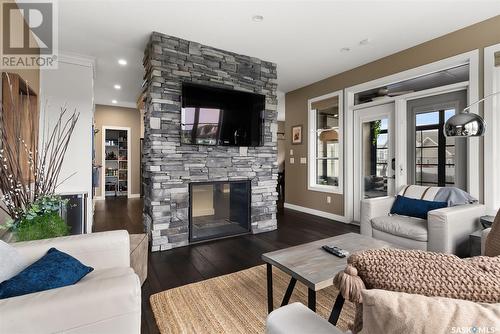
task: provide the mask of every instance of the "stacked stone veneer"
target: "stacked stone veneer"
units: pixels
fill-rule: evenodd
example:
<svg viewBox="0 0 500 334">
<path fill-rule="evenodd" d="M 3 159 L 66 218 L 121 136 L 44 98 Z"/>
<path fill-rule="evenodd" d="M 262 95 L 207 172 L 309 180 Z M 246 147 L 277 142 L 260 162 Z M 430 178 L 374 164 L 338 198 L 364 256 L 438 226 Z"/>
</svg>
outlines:
<svg viewBox="0 0 500 334">
<path fill-rule="evenodd" d="M 152 241 L 152 251 L 166 250 L 188 244 L 189 212 L 189 193 L 188 186 L 190 182 L 251 179 L 251 232 L 258 233 L 273 230 L 277 227 L 276 215 L 277 155 L 277 100 L 276 96 L 277 80 L 276 64 L 214 48 L 178 38 L 154 32 L 145 50 L 144 65 L 146 71 L 145 80 L 145 125 L 143 155 L 144 209 L 144 222 Z M 180 132 L 181 90 L 183 81 L 262 94 L 266 96 L 266 106 L 263 129 L 263 146 L 243 148 L 235 147 L 215 147 L 180 144 Z"/>
</svg>

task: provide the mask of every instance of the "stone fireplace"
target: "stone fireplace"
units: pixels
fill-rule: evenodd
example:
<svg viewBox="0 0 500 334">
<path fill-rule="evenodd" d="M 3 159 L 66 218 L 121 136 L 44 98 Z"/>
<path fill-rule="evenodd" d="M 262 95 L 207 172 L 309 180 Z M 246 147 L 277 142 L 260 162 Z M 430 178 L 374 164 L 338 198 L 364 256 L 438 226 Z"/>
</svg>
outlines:
<svg viewBox="0 0 500 334">
<path fill-rule="evenodd" d="M 145 120 L 143 155 L 144 209 L 144 224 L 151 238 L 152 252 L 188 245 L 194 231 L 190 231 L 191 207 L 190 187 L 203 184 L 208 185 L 213 181 L 217 186 L 212 188 L 212 197 L 230 192 L 235 183 L 223 181 L 241 181 L 248 184 L 250 206 L 248 232 L 259 233 L 276 229 L 277 143 L 277 73 L 275 64 L 255 58 L 217 49 L 197 43 L 154 32 L 145 50 L 144 65 L 146 73 L 144 90 Z M 200 84 L 261 94 L 267 96 L 263 124 L 263 146 L 251 147 L 234 147 L 186 145 L 180 143 L 180 129 L 181 91 L 183 82 Z M 237 219 L 229 214 L 229 221 Z M 236 195 L 242 192 L 234 189 Z"/>
</svg>

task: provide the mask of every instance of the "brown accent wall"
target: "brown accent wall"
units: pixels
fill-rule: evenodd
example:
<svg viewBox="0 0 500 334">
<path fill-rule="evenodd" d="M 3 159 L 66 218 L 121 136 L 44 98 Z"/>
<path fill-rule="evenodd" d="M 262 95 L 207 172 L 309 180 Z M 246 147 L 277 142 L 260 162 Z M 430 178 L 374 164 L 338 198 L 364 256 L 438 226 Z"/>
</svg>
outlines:
<svg viewBox="0 0 500 334">
<path fill-rule="evenodd" d="M 402 51 L 356 68 L 333 76 L 296 90 L 287 93 L 285 98 L 286 120 L 286 157 L 285 161 L 286 177 L 286 184 L 285 201 L 288 203 L 336 214 L 343 215 L 344 200 L 342 194 L 330 194 L 307 190 L 307 165 L 297 163 L 300 157 L 307 157 L 308 138 L 307 127 L 307 103 L 308 99 L 319 96 L 352 86 L 413 68 L 476 49 L 480 49 L 480 84 L 479 91 L 482 96 L 483 51 L 484 47 L 500 43 L 500 15 Z M 290 141 L 291 135 L 291 127 L 298 124 L 304 125 L 302 145 L 292 145 Z M 295 164 L 289 164 L 289 149 L 294 149 Z M 327 204 L 326 196 L 332 196 L 332 204 Z"/>
<path fill-rule="evenodd" d="M 40 69 L 28 69 L 24 70 L 20 69 L 6 69 L 0 68 L 0 72 L 8 71 L 6 72 L 18 74 L 22 79 L 27 81 L 32 90 L 39 96 L 40 88 Z M 4 211 L 0 210 L 0 224 L 5 223 L 9 218 Z M 5 230 L 0 230 L 0 239 L 3 239 L 5 234 Z M 14 2 L 10 1 L 0 0 L 0 4 L 7 2 Z M 0 93 L 3 88 L 0 79 Z M 15 31 L 13 33 L 22 34 L 22 31 Z M 2 102 L 2 94 L 0 94 L 0 105 Z M 37 109 L 39 107 L 40 101 L 38 101 Z"/>
<path fill-rule="evenodd" d="M 95 110 L 95 128 L 99 130 L 99 131 L 95 137 L 95 142 L 96 162 L 100 165 L 104 165 L 102 161 L 102 154 L 103 134 L 102 127 L 107 126 L 130 127 L 131 144 L 129 162 L 129 170 L 131 174 L 131 194 L 140 194 L 140 145 L 141 123 L 141 114 L 139 110 L 132 108 L 127 108 L 114 106 L 100 105 L 96 105 Z M 101 196 L 102 187 L 96 188 L 96 195 L 97 197 Z M 103 173 L 105 169 L 101 168 L 101 173 Z"/>
</svg>

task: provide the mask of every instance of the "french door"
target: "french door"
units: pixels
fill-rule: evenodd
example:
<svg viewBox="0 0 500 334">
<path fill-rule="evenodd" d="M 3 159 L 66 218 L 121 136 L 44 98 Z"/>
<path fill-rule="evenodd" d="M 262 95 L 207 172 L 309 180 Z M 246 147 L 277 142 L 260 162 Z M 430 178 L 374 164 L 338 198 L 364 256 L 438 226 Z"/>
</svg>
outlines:
<svg viewBox="0 0 500 334">
<path fill-rule="evenodd" d="M 395 165 L 396 167 L 394 144 L 394 125 L 395 107 L 394 103 L 381 105 L 360 109 L 354 111 L 354 221 L 360 221 L 361 200 L 368 198 L 373 198 L 394 195 L 395 191 Z"/>
</svg>

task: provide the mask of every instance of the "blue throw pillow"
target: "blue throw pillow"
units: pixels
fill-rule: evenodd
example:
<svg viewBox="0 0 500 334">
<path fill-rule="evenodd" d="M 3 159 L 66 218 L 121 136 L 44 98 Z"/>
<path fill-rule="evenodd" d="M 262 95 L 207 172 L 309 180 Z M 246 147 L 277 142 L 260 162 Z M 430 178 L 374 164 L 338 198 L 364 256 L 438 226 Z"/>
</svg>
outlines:
<svg viewBox="0 0 500 334">
<path fill-rule="evenodd" d="M 93 270 L 93 268 L 83 265 L 80 261 L 69 255 L 54 248 L 50 248 L 44 256 L 12 278 L 0 283 L 0 299 L 18 296 L 71 285 L 76 283 Z"/>
<path fill-rule="evenodd" d="M 391 209 L 390 213 L 395 214 L 413 217 L 427 219 L 428 212 L 433 210 L 447 207 L 447 202 L 442 202 L 430 201 L 418 199 L 414 199 L 398 195 Z"/>
</svg>

